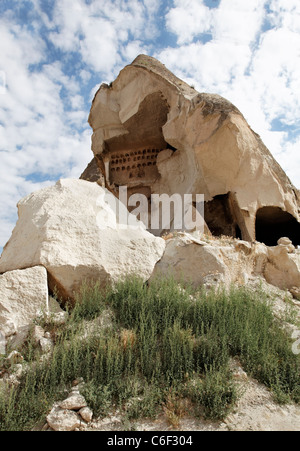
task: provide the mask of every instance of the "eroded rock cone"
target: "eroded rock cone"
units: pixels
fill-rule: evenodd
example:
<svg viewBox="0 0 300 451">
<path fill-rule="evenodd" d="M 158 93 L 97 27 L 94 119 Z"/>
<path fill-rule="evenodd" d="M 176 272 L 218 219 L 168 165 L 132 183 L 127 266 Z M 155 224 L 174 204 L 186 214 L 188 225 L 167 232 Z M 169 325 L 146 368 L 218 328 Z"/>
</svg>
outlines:
<svg viewBox="0 0 300 451">
<path fill-rule="evenodd" d="M 126 185 L 131 193 L 141 193 L 146 195 L 150 201 L 151 194 L 205 194 L 205 219 L 208 227 L 215 236 L 226 235 L 249 241 L 256 239 L 270 246 L 276 246 L 278 238 L 289 237 L 295 246 L 300 244 L 300 228 L 299 219 L 300 198 L 299 193 L 259 137 L 250 128 L 240 111 L 227 100 L 217 95 L 199 93 L 167 70 L 165 66 L 155 59 L 141 54 L 133 63 L 123 69 L 117 78 L 110 86 L 103 84 L 95 95 L 90 114 L 89 123 L 93 129 L 92 148 L 95 158 L 82 177 L 93 180 L 104 176 L 106 186 L 118 196 L 119 186 Z M 98 175 L 94 172 L 98 165 Z"/>
</svg>

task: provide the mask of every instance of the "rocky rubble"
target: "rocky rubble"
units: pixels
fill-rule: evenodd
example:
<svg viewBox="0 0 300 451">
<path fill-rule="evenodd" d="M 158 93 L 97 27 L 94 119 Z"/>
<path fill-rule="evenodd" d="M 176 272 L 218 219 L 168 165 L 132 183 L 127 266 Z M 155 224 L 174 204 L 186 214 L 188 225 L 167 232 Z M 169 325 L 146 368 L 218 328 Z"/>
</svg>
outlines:
<svg viewBox="0 0 300 451">
<path fill-rule="evenodd" d="M 224 421 L 216 422 L 193 418 L 187 415 L 183 416 L 176 431 L 299 431 L 300 423 L 300 408 L 294 405 L 280 406 L 273 401 L 271 392 L 265 387 L 249 377 L 243 370 L 238 361 L 232 360 L 232 369 L 234 378 L 240 389 L 241 397 L 235 409 Z M 84 403 L 84 398 L 79 394 L 78 389 L 74 389 L 66 400 L 70 398 L 79 398 L 77 403 L 72 404 L 76 407 L 69 410 L 65 408 L 65 401 L 55 405 L 47 417 L 47 422 L 42 429 L 46 431 L 123 431 L 126 423 L 125 419 L 119 411 L 112 411 L 110 415 L 104 418 L 94 418 L 93 413 L 87 406 L 78 410 L 80 405 Z M 174 430 L 164 415 L 159 415 L 157 419 L 151 421 L 146 419 L 127 424 L 127 427 L 133 427 L 139 431 L 170 431 Z"/>
<path fill-rule="evenodd" d="M 80 430 L 80 428 L 85 426 L 92 421 L 93 413 L 88 407 L 85 398 L 80 393 L 80 389 L 83 385 L 83 383 L 79 384 L 76 380 L 75 385 L 65 400 L 55 405 L 47 416 L 47 423 L 44 427 L 43 430 L 51 429 L 55 431 L 71 431 Z"/>
<path fill-rule="evenodd" d="M 296 298 L 300 285 L 300 251 L 294 247 L 288 238 L 281 238 L 277 246 L 269 247 L 261 243 L 255 242 L 251 243 L 224 237 L 220 239 L 208 237 L 200 239 L 196 234 L 179 233 L 179 234 L 169 235 L 166 241 L 166 250 L 162 258 L 156 265 L 151 278 L 171 276 L 180 281 L 189 281 L 195 286 L 204 286 L 208 288 L 223 285 L 229 288 L 231 284 L 242 285 L 247 285 L 249 280 L 262 277 L 266 282 L 283 290 L 289 290 Z"/>
</svg>

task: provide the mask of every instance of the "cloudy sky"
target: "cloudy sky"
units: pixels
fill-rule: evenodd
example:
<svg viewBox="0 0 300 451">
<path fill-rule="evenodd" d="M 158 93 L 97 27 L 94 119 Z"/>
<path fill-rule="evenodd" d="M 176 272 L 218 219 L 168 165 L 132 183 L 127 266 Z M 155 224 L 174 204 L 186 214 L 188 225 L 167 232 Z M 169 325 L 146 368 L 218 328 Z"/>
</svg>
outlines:
<svg viewBox="0 0 300 451">
<path fill-rule="evenodd" d="M 178 76 L 194 86 L 198 91 L 220 94 L 234 103 L 242 112 L 254 130 L 259 134 L 296 186 L 300 189 L 300 0 L 26 0 L 0 0 L 0 250 L 9 238 L 17 217 L 16 202 L 25 195 L 53 183 L 61 177 L 79 177 L 92 157 L 90 147 L 91 131 L 87 119 L 92 99 L 101 82 L 112 82 L 124 65 L 128 64 L 141 52 L 157 58 Z"/>
</svg>

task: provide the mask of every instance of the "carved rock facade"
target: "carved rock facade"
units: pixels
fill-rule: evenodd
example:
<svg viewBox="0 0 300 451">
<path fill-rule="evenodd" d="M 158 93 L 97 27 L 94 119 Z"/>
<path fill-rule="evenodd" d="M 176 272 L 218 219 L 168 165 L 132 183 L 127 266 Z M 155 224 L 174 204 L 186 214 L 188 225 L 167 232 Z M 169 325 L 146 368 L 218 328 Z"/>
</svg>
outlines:
<svg viewBox="0 0 300 451">
<path fill-rule="evenodd" d="M 205 194 L 205 219 L 210 232 L 216 236 L 227 235 L 249 241 L 256 239 L 270 246 L 275 246 L 280 237 L 287 236 L 292 240 L 294 245 L 300 244 L 300 198 L 299 193 L 257 135 L 251 129 L 238 109 L 219 95 L 201 94 L 176 77 L 155 59 L 141 54 L 133 63 L 122 70 L 117 78 L 110 86 L 103 84 L 95 95 L 90 114 L 89 123 L 93 129 L 92 148 L 99 171 L 104 177 L 106 187 L 118 197 L 120 185 L 129 187 L 128 194 L 141 193 L 146 195 L 151 207 L 151 194 Z"/>
</svg>

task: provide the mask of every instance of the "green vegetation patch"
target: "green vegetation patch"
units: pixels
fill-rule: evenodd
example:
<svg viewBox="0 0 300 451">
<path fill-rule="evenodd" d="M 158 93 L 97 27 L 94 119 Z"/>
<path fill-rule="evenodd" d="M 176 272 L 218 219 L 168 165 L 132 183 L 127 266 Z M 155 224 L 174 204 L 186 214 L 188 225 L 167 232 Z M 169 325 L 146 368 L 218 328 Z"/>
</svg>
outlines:
<svg viewBox="0 0 300 451">
<path fill-rule="evenodd" d="M 230 371 L 230 358 L 237 357 L 246 372 L 270 388 L 279 402 L 300 402 L 300 388 L 299 381 L 300 359 L 293 354 L 291 341 L 274 317 L 263 293 L 254 293 L 249 290 L 233 288 L 229 293 L 225 291 L 197 291 L 187 287 L 179 286 L 174 280 L 160 280 L 148 285 L 137 279 L 130 279 L 104 291 L 96 284 L 92 286 L 84 284 L 70 313 L 68 321 L 63 327 L 47 326 L 55 345 L 51 355 L 42 358 L 30 338 L 21 351 L 25 358 L 27 365 L 19 386 L 0 392 L 0 430 L 29 430 L 48 413 L 54 402 L 64 398 L 74 379 L 82 378 L 86 382 L 82 391 L 95 416 L 104 417 L 114 409 L 122 410 L 125 420 L 130 422 L 142 417 L 154 418 L 160 413 L 164 412 L 172 425 L 177 427 L 182 416 L 189 414 L 216 420 L 224 419 L 237 402 L 239 391 Z M 98 320 L 109 311 L 111 319 L 110 324 Z"/>
</svg>

